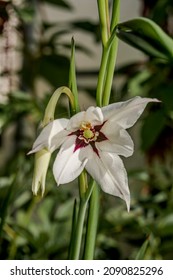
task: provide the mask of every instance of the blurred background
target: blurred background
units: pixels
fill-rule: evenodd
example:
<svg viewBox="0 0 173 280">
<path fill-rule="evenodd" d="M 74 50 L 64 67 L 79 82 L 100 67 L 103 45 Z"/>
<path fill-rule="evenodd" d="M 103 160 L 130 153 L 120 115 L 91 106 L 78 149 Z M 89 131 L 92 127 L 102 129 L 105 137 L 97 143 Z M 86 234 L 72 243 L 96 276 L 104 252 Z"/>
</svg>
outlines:
<svg viewBox="0 0 173 280">
<path fill-rule="evenodd" d="M 70 234 L 72 213 L 74 198 L 78 196 L 77 181 L 57 188 L 50 167 L 47 178 L 46 192 L 43 198 L 33 196 L 31 190 L 33 170 L 33 156 L 26 156 L 37 134 L 37 130 L 47 103 L 53 91 L 60 86 L 68 84 L 71 38 L 74 37 L 76 44 L 76 60 L 77 76 L 80 104 L 82 110 L 95 103 L 95 94 L 101 53 L 100 29 L 98 20 L 97 1 L 71 0 L 17 0 L 5 1 L 0 0 L 0 255 L 1 259 L 67 259 Z M 173 96 L 173 67 L 172 63 L 162 64 L 156 61 L 124 43 L 120 42 L 111 98 L 111 102 L 121 101 L 137 95 L 145 97 L 155 97 L 162 101 L 161 106 L 149 106 L 138 123 L 130 131 L 135 143 L 135 154 L 124 161 L 127 168 L 131 193 L 131 212 L 127 213 L 124 201 L 101 192 L 101 199 L 100 216 L 96 246 L 95 259 L 173 259 Z M 173 36 L 173 4 L 171 0 L 121 0 L 121 13 L 120 22 L 139 16 L 144 16 L 154 20 L 158 24 L 171 36 Z M 68 116 L 66 99 L 61 98 L 56 113 L 57 118 Z"/>
</svg>

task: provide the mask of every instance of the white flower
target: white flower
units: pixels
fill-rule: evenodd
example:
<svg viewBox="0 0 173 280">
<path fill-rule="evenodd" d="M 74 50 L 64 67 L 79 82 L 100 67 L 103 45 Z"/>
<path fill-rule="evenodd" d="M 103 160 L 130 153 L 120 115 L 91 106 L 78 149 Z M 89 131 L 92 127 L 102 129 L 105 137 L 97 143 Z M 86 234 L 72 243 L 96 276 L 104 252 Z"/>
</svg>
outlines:
<svg viewBox="0 0 173 280">
<path fill-rule="evenodd" d="M 82 171 L 85 168 L 90 175 L 96 180 L 104 192 L 117 196 L 125 200 L 128 211 L 130 207 L 130 196 L 127 177 L 127 174 L 120 156 L 128 157 L 132 155 L 134 148 L 133 142 L 126 129 L 133 126 L 142 113 L 148 102 L 156 102 L 159 100 L 155 99 L 136 97 L 124 102 L 115 103 L 102 108 L 96 107 L 90 107 L 85 111 L 76 114 L 70 119 L 63 119 L 55 120 L 48 124 L 42 131 L 36 140 L 30 153 L 34 153 L 46 148 L 50 153 L 59 148 L 60 148 L 53 166 L 53 174 L 58 185 L 70 182 L 79 176 Z"/>
</svg>

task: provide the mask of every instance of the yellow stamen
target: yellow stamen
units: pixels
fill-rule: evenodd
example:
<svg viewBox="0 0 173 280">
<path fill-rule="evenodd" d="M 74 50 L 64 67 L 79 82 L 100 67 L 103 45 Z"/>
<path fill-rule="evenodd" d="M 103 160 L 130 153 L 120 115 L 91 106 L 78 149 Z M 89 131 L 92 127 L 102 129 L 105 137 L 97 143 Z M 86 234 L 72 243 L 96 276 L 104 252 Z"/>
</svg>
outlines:
<svg viewBox="0 0 173 280">
<path fill-rule="evenodd" d="M 92 126 L 90 122 L 82 122 L 81 126 L 80 127 L 81 130 L 90 129 L 92 128 Z"/>
</svg>

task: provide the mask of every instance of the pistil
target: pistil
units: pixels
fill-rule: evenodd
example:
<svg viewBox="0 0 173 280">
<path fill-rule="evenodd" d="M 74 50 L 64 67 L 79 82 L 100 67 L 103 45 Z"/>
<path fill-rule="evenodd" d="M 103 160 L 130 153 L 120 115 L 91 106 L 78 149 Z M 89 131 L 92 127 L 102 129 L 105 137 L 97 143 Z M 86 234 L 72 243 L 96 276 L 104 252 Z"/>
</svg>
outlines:
<svg viewBox="0 0 173 280">
<path fill-rule="evenodd" d="M 96 141 L 98 136 L 99 136 L 99 132 L 97 131 L 95 131 L 94 127 L 90 124 L 92 123 L 86 122 L 82 122 L 81 126 L 80 127 L 80 134 L 78 138 L 81 140 L 82 140 L 87 144 L 92 141 Z"/>
</svg>

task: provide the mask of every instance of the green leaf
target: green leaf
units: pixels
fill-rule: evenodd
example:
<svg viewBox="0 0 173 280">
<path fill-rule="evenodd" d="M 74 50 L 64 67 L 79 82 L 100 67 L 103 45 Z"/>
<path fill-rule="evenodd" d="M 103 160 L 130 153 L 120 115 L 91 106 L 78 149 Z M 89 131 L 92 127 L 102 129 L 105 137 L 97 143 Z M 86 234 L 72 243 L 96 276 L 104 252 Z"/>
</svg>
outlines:
<svg viewBox="0 0 173 280">
<path fill-rule="evenodd" d="M 155 142 L 157 138 L 165 126 L 166 120 L 163 110 L 156 110 L 158 111 L 150 112 L 150 113 L 148 117 L 146 118 L 141 131 L 142 147 L 143 150 L 148 150 Z"/>
<path fill-rule="evenodd" d="M 173 86 L 170 82 L 170 84 L 166 83 L 168 84 L 165 83 L 165 84 L 159 86 L 158 90 L 157 88 L 157 93 L 158 99 L 162 101 L 164 105 L 164 107 L 167 113 L 171 113 L 169 112 L 173 111 Z"/>
<path fill-rule="evenodd" d="M 143 69 L 143 71 L 141 71 L 135 75 L 134 76 L 133 78 L 129 78 L 128 85 L 129 90 L 133 95 L 134 96 L 143 94 L 144 96 L 145 94 L 145 92 L 148 91 L 148 87 L 150 86 L 150 83 L 146 83 L 146 80 L 150 78 L 151 74 L 148 70 L 149 69 Z"/>
<path fill-rule="evenodd" d="M 71 56 L 70 63 L 69 80 L 69 87 L 73 93 L 75 102 L 75 111 L 77 112 L 81 111 L 79 109 L 79 107 L 78 92 L 76 76 L 76 72 L 75 59 L 75 42 L 73 38 L 72 37 L 71 48 Z"/>
<path fill-rule="evenodd" d="M 157 229 L 159 233 L 159 234 L 165 236 L 163 235 L 171 234 L 172 236 L 173 222 L 173 214 L 171 213 L 169 214 L 168 214 L 161 218 L 160 219 L 157 224 Z"/>
<path fill-rule="evenodd" d="M 118 37 L 130 45 L 134 47 L 155 58 L 158 58 L 164 60 L 169 61 L 173 59 L 173 42 L 172 38 L 167 35 L 156 23 L 149 19 L 140 17 L 126 22 L 121 23 L 116 26 L 116 32 Z"/>
<path fill-rule="evenodd" d="M 136 260 L 141 260 L 145 259 L 145 255 L 148 247 L 149 241 L 149 239 L 145 240 L 145 241 L 138 252 L 136 258 Z"/>
</svg>

